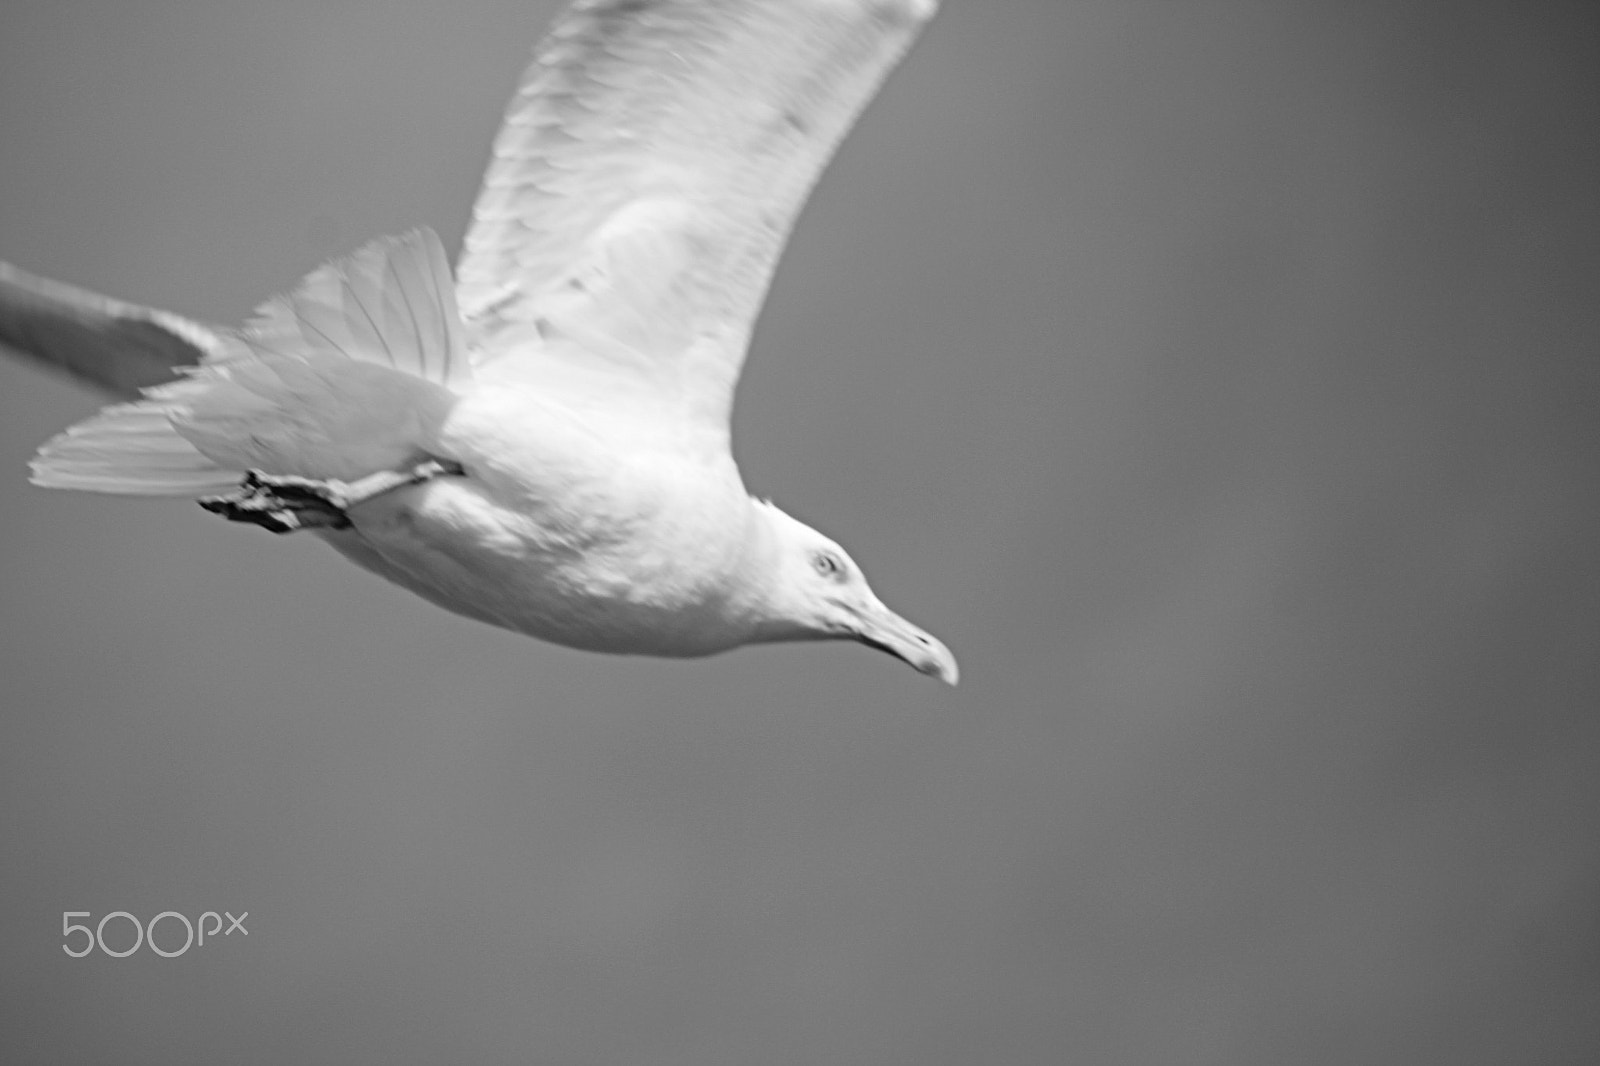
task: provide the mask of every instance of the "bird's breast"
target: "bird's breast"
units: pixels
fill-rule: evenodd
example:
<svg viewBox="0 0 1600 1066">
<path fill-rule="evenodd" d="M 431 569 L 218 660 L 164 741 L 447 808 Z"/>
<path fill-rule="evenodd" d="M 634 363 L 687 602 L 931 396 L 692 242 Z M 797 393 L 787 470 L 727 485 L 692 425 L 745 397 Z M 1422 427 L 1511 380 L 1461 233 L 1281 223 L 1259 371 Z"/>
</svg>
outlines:
<svg viewBox="0 0 1600 1066">
<path fill-rule="evenodd" d="M 750 504 L 735 471 L 662 450 L 609 447 L 574 426 L 521 425 L 501 419 L 475 437 L 462 433 L 443 454 L 463 464 L 468 476 L 441 478 L 376 498 L 352 510 L 353 532 L 330 540 L 348 557 L 454 612 L 557 643 L 593 650 L 662 655 L 701 655 L 731 647 L 741 639 L 719 615 L 741 557 Z"/>
</svg>

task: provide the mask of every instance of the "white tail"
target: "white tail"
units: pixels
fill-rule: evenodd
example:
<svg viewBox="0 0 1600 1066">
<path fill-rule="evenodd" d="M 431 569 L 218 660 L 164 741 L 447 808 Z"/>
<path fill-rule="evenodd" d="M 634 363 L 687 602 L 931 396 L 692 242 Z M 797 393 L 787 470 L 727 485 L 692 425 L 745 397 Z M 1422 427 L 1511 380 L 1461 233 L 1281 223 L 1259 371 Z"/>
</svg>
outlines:
<svg viewBox="0 0 1600 1066">
<path fill-rule="evenodd" d="M 182 380 L 146 390 L 141 401 L 113 406 L 46 443 L 33 461 L 33 483 L 47 487 L 139 495 L 194 496 L 235 487 L 247 468 L 321 478 L 351 479 L 414 459 L 470 371 L 448 264 L 436 235 L 425 229 L 373 242 L 310 273 L 294 291 L 266 302 L 242 331 L 224 336 L 220 346 Z"/>
</svg>

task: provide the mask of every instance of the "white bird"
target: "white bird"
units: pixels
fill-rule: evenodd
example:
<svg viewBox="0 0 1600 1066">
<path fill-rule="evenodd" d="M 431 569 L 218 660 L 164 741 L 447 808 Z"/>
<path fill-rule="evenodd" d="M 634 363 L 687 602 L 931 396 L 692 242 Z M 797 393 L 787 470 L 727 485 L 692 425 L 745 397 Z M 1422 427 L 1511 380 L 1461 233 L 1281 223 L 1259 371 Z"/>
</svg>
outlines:
<svg viewBox="0 0 1600 1066">
<path fill-rule="evenodd" d="M 811 187 L 851 124 L 936 8 L 938 0 L 576 0 L 549 30 L 507 111 L 453 281 L 440 241 L 428 229 L 378 241 L 314 271 L 291 293 L 268 300 L 242 329 L 218 329 L 0 267 L 0 343 L 126 399 L 46 443 L 32 464 L 36 485 L 98 492 L 200 498 L 206 509 L 282 532 L 309 527 L 352 561 L 453 612 L 558 644 L 603 652 L 692 657 L 757 642 L 846 638 L 882 649 L 953 685 L 957 663 L 943 644 L 887 609 L 837 543 L 747 492 L 729 449 L 729 412 L 751 331 L 784 241 Z"/>
</svg>

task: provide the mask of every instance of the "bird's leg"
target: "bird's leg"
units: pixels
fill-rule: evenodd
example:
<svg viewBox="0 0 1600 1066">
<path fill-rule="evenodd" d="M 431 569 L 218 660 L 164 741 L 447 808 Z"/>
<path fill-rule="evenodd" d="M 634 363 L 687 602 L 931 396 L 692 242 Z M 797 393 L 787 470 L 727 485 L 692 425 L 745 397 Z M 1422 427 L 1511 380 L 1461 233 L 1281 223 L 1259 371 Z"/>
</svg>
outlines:
<svg viewBox="0 0 1600 1066">
<path fill-rule="evenodd" d="M 205 509 L 233 521 L 252 523 L 279 534 L 304 529 L 324 528 L 343 529 L 352 525 L 347 513 L 350 508 L 398 488 L 421 483 L 443 476 L 459 476 L 464 472 L 458 463 L 447 460 L 429 459 L 405 469 L 380 471 L 352 482 L 269 475 L 257 470 L 248 471 L 239 489 L 229 494 L 203 497 L 197 502 Z"/>
</svg>

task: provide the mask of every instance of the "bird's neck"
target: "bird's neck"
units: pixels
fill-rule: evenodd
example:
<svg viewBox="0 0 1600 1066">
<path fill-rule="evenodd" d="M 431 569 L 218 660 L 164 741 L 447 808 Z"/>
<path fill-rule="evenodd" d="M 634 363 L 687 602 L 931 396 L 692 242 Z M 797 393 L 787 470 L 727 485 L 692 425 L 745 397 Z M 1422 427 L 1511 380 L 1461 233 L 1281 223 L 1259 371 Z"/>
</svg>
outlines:
<svg viewBox="0 0 1600 1066">
<path fill-rule="evenodd" d="M 727 605 L 727 614 L 745 634 L 744 643 L 805 639 L 808 633 L 792 619 L 793 613 L 784 597 L 784 584 L 781 579 L 784 554 L 783 526 L 787 520 L 774 506 L 750 497 L 743 546 Z"/>
</svg>

